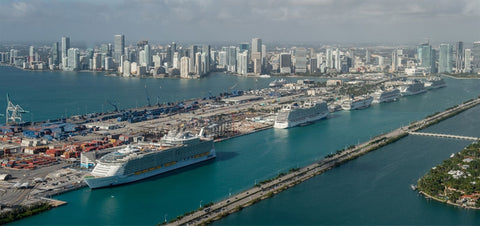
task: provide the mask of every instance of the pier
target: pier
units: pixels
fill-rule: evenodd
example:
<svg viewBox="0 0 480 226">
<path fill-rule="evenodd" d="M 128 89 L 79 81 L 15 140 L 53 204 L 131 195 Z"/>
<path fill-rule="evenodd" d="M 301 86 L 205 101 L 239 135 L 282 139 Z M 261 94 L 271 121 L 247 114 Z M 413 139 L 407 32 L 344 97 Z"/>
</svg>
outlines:
<svg viewBox="0 0 480 226">
<path fill-rule="evenodd" d="M 437 133 L 433 133 L 415 132 L 409 132 L 409 135 L 413 135 L 428 136 L 436 137 L 447 138 L 460 139 L 467 140 L 471 140 L 476 141 L 480 139 L 480 138 L 476 137 L 463 136 L 457 135 L 443 134 Z"/>
</svg>

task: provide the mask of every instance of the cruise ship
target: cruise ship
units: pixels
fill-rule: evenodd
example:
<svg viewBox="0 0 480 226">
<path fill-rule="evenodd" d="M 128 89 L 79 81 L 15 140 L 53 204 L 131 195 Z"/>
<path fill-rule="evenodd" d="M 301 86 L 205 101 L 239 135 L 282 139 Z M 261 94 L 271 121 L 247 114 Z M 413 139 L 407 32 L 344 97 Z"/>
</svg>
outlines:
<svg viewBox="0 0 480 226">
<path fill-rule="evenodd" d="M 425 85 L 421 81 L 417 80 L 407 80 L 404 85 L 400 87 L 401 95 L 403 96 L 414 95 L 426 92 Z"/>
<path fill-rule="evenodd" d="M 287 83 L 288 82 L 284 79 L 279 79 L 281 80 L 275 80 L 270 83 L 269 84 L 270 87 L 278 87 L 283 85 Z"/>
<path fill-rule="evenodd" d="M 372 103 L 380 103 L 396 101 L 400 96 L 400 90 L 395 88 L 390 88 L 392 89 L 380 90 L 379 90 L 372 95 L 373 99 Z"/>
<path fill-rule="evenodd" d="M 302 106 L 296 103 L 285 105 L 279 112 L 277 116 L 274 124 L 274 128 L 287 128 L 292 127 L 306 123 L 311 122 L 324 118 L 328 115 L 329 111 L 328 107 L 325 101 L 320 102 L 305 102 Z"/>
<path fill-rule="evenodd" d="M 425 88 L 428 89 L 434 89 L 439 88 L 446 87 L 446 84 L 442 77 L 434 77 L 426 80 L 425 84 Z"/>
<path fill-rule="evenodd" d="M 362 109 L 370 107 L 371 104 L 373 100 L 373 97 L 369 96 L 364 96 L 362 97 L 357 97 L 353 98 L 343 101 L 342 106 L 343 110 L 353 110 Z"/>
<path fill-rule="evenodd" d="M 119 185 L 136 181 L 204 161 L 215 158 L 216 154 L 212 140 L 206 140 L 200 139 L 203 129 L 199 135 L 194 135 L 189 132 L 170 133 L 164 136 L 160 144 L 142 144 L 130 145 L 101 157 L 97 162 L 92 172 L 83 178 L 90 188 L 99 188 Z"/>
</svg>

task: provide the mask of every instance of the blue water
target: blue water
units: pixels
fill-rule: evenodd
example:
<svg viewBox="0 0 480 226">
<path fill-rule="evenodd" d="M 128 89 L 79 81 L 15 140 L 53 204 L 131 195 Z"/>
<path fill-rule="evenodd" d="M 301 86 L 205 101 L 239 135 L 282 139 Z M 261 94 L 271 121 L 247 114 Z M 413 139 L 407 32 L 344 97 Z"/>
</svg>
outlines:
<svg viewBox="0 0 480 226">
<path fill-rule="evenodd" d="M 303 166 L 346 146 L 367 140 L 371 137 L 406 124 L 477 96 L 480 90 L 480 81 L 445 79 L 448 87 L 423 94 L 404 98 L 397 102 L 379 105 L 359 111 L 333 113 L 326 119 L 309 126 L 292 128 L 287 130 L 269 130 L 221 142 L 216 144 L 218 159 L 129 185 L 96 190 L 82 189 L 55 197 L 67 201 L 68 205 L 13 223 L 18 225 L 73 224 L 101 225 L 106 224 L 155 224 L 175 217 L 211 201 L 218 201 L 254 185 L 255 181 L 263 180 L 294 167 Z M 408 137 L 400 141 L 341 166 L 255 206 L 246 209 L 223 220 L 218 224 L 418 224 L 430 223 L 437 224 L 440 220 L 422 221 L 424 212 L 429 219 L 437 213 L 449 219 L 442 222 L 472 223 L 467 219 L 478 220 L 476 212 L 454 208 L 425 200 L 409 190 L 409 184 L 413 183 L 429 169 L 468 144 L 469 142 L 420 137 Z M 192 96 L 216 88 L 218 92 L 234 83 L 244 90 L 259 85 L 261 79 L 241 78 L 224 74 L 216 74 L 203 80 L 161 80 L 112 78 L 84 73 L 74 74 L 86 88 L 90 82 L 99 87 L 130 82 L 127 87 L 139 96 L 144 95 L 145 80 L 154 83 L 171 83 L 169 89 L 177 90 L 184 86 Z M 458 120 L 470 125 L 474 134 L 478 117 L 468 117 L 472 122 L 465 121 L 462 117 L 477 109 L 473 109 L 445 122 Z M 42 72 L 55 84 L 59 77 L 70 82 L 71 78 L 61 73 Z M 112 89 L 88 89 L 96 94 L 87 93 L 88 96 L 109 96 Z M 15 98 L 19 104 L 37 106 L 22 95 Z M 19 72 L 18 78 L 38 76 L 27 72 Z M 53 95 L 53 100 L 61 103 L 60 112 L 66 103 Z M 128 97 L 126 88 L 115 91 Z M 62 85 L 58 85 L 60 92 L 69 92 Z M 46 90 L 39 90 L 38 96 L 45 96 Z M 39 111 L 56 112 L 52 110 L 39 107 Z M 72 92 L 72 99 L 76 99 L 76 92 Z M 457 221 L 458 217 L 467 220 Z M 414 218 L 409 220 L 415 210 Z M 85 98 L 85 103 L 92 100 Z M 18 83 L 27 81 L 19 79 Z M 270 81 L 266 79 L 264 86 Z M 460 131 L 465 127 L 459 126 Z"/>
</svg>

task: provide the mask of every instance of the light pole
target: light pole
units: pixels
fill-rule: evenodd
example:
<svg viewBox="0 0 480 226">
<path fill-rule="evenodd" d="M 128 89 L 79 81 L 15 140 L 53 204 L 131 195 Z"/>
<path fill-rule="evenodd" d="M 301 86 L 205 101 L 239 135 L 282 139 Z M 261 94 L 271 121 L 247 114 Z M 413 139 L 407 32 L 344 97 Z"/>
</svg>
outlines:
<svg viewBox="0 0 480 226">
<path fill-rule="evenodd" d="M 232 188 L 230 188 L 229 191 L 229 199 L 231 196 L 231 192 Z"/>
<path fill-rule="evenodd" d="M 166 213 L 164 216 L 164 221 L 166 224 L 167 221 L 167 217 L 166 219 L 167 215 Z"/>
<path fill-rule="evenodd" d="M 254 186 L 258 185 L 257 184 L 257 179 L 255 179 L 254 182 Z"/>
<path fill-rule="evenodd" d="M 200 200 L 199 208 L 202 208 L 202 204 L 203 200 Z"/>
</svg>

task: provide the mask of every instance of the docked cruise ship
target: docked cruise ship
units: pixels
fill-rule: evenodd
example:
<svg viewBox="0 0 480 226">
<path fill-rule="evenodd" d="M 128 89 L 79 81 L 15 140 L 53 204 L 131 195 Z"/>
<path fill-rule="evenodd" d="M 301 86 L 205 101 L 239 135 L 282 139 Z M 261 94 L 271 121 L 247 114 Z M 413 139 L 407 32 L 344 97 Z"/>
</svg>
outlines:
<svg viewBox="0 0 480 226">
<path fill-rule="evenodd" d="M 414 95 L 426 92 L 425 85 L 421 81 L 417 80 L 407 80 L 404 85 L 400 87 L 401 95 L 403 96 Z"/>
<path fill-rule="evenodd" d="M 376 92 L 372 95 L 373 99 L 372 103 L 380 103 L 396 101 L 400 96 L 400 90 L 395 88 L 390 88 L 392 89 L 380 90 Z"/>
<path fill-rule="evenodd" d="M 279 112 L 277 116 L 275 121 L 274 128 L 287 128 L 296 126 L 302 124 L 315 121 L 324 118 L 328 115 L 329 111 L 328 107 L 325 101 L 320 102 L 305 102 L 302 106 L 296 103 L 285 105 Z"/>
<path fill-rule="evenodd" d="M 357 97 L 353 98 L 343 101 L 342 106 L 343 109 L 346 110 L 353 110 L 362 109 L 370 107 L 371 104 L 373 100 L 373 97 L 369 96 L 365 96 L 361 97 Z"/>
<path fill-rule="evenodd" d="M 185 131 L 177 133 L 170 133 L 164 136 L 160 144 L 140 144 L 132 145 L 108 154 L 99 159 L 90 175 L 85 176 L 84 180 L 90 188 L 97 188 L 113 186 L 137 181 L 163 173 L 204 161 L 215 158 L 216 154 L 212 140 L 201 140 L 199 135 L 194 135 Z"/>
<path fill-rule="evenodd" d="M 425 84 L 425 88 L 428 89 L 434 89 L 439 88 L 446 87 L 446 84 L 442 77 L 434 77 L 426 80 Z"/>
<path fill-rule="evenodd" d="M 278 87 L 283 85 L 287 83 L 288 82 L 284 79 L 279 79 L 281 80 L 275 80 L 270 83 L 269 84 L 270 87 Z"/>
</svg>

